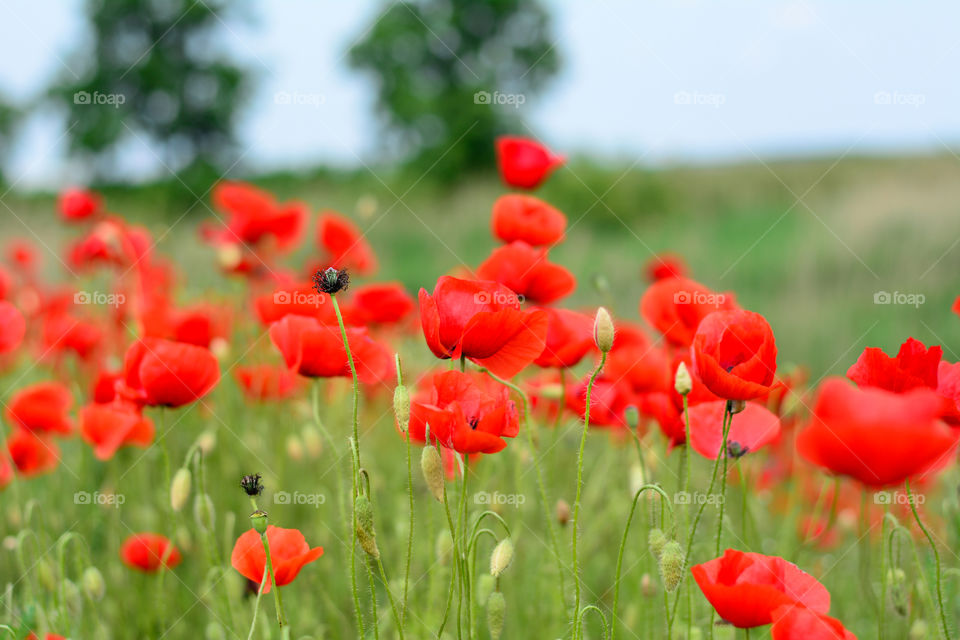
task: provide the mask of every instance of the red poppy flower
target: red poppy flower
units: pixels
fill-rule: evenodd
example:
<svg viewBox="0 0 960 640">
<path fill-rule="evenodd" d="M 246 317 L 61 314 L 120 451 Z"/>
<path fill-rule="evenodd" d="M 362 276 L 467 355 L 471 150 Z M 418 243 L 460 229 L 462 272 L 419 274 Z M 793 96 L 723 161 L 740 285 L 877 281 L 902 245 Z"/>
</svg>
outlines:
<svg viewBox="0 0 960 640">
<path fill-rule="evenodd" d="M 18 472 L 27 477 L 47 473 L 55 469 L 59 461 L 59 450 L 53 442 L 45 438 L 26 431 L 16 430 L 10 436 L 7 441 L 8 452 Z"/>
<path fill-rule="evenodd" d="M 544 308 L 549 317 L 549 323 L 543 352 L 534 362 L 537 366 L 547 368 L 567 368 L 575 366 L 589 353 L 596 349 L 593 334 L 594 319 L 582 313 L 564 309 Z"/>
<path fill-rule="evenodd" d="M 576 286 L 576 279 L 565 267 L 547 261 L 547 249 L 536 249 L 521 241 L 516 241 L 508 245 L 495 249 L 487 259 L 478 267 L 476 274 L 479 279 L 499 282 L 527 300 L 537 304 L 550 304 L 570 294 Z"/>
<path fill-rule="evenodd" d="M 47 633 L 44 638 L 44 640 L 66 640 L 65 636 L 63 636 L 51 633 Z M 28 635 L 26 640 L 39 640 L 35 633 L 32 632 Z"/>
<path fill-rule="evenodd" d="M 169 338 L 177 342 L 181 342 L 205 348 L 209 348 L 215 338 L 225 339 L 229 332 L 228 320 L 223 311 L 224 307 L 215 307 L 211 305 L 197 305 L 186 309 L 172 309 L 169 314 L 170 328 Z"/>
<path fill-rule="evenodd" d="M 602 377 L 627 386 L 635 395 L 668 390 L 672 385 L 672 376 L 668 369 L 668 359 L 664 350 L 654 343 L 639 326 L 623 322 L 617 322 L 613 348 L 609 353 Z"/>
<path fill-rule="evenodd" d="M 732 417 L 728 434 L 728 451 L 737 451 L 742 453 L 753 452 L 772 441 L 781 433 L 780 418 L 761 405 L 750 402 L 745 404 L 745 409 Z M 706 458 L 716 459 L 721 448 L 723 440 L 722 422 L 727 402 L 723 400 L 698 404 L 689 408 L 690 432 L 690 446 Z"/>
<path fill-rule="evenodd" d="M 721 618 L 739 628 L 749 628 L 773 623 L 773 611 L 784 605 L 799 604 L 819 613 L 825 613 L 829 610 L 830 594 L 820 582 L 791 563 L 779 557 L 727 549 L 722 557 L 691 567 L 691 572 L 700 589 Z"/>
<path fill-rule="evenodd" d="M 521 311 L 517 295 L 507 287 L 495 282 L 465 280 L 443 275 L 438 280 L 432 296 L 423 288 L 419 293 L 421 323 L 428 346 L 437 358 L 458 358 L 462 355 L 499 376 L 510 378 L 542 354 L 550 317 L 542 310 Z"/>
<path fill-rule="evenodd" d="M 506 447 L 505 437 L 515 437 L 519 430 L 518 414 L 514 402 L 510 400 L 508 389 L 500 385 L 484 388 L 471 375 L 454 370 L 433 374 L 428 394 L 411 402 L 410 432 L 413 438 L 422 441 L 425 436 L 425 427 L 429 424 L 431 437 L 439 441 L 441 445 L 465 454 L 482 453 L 495 453 Z"/>
<path fill-rule="evenodd" d="M 103 206 L 102 199 L 97 193 L 83 189 L 75 188 L 66 190 L 59 195 L 58 206 L 62 219 L 69 221 L 80 221 L 90 217 L 100 212 Z"/>
<path fill-rule="evenodd" d="M 377 260 L 373 250 L 360 231 L 350 220 L 332 210 L 321 213 L 318 221 L 317 246 L 327 253 L 324 267 L 333 267 L 338 269 L 347 268 L 352 270 L 361 275 L 373 273 L 377 266 Z"/>
<path fill-rule="evenodd" d="M 777 351 L 772 330 L 766 320 L 759 314 L 744 310 L 717 311 L 704 318 L 697 329 L 691 348 L 692 361 L 697 374 L 708 390 L 722 398 L 732 400 L 749 400 L 765 395 L 774 381 Z"/>
<path fill-rule="evenodd" d="M 643 268 L 644 273 L 647 279 L 652 282 L 672 278 L 686 278 L 689 270 L 683 258 L 678 255 L 670 253 L 663 253 L 654 256 L 647 261 Z"/>
<path fill-rule="evenodd" d="M 339 325 L 324 324 L 313 318 L 294 315 L 288 315 L 270 326 L 271 341 L 281 353 L 288 368 L 306 377 L 352 377 Z M 392 359 L 387 348 L 372 339 L 365 328 L 346 327 L 346 332 L 358 378 L 363 382 L 371 383 L 383 380 L 390 376 Z"/>
<path fill-rule="evenodd" d="M 731 293 L 716 293 L 700 283 L 681 277 L 659 280 L 651 285 L 643 294 L 640 304 L 640 313 L 646 321 L 672 344 L 682 347 L 690 346 L 699 324 L 708 315 L 719 310 L 727 310 L 737 308 Z"/>
<path fill-rule="evenodd" d="M 79 414 L 80 433 L 83 440 L 93 447 L 95 456 L 101 460 L 110 459 L 121 446 L 147 447 L 153 442 L 155 431 L 152 421 L 142 415 L 141 410 L 133 403 L 119 400 L 104 404 L 90 404 L 81 408 Z"/>
<path fill-rule="evenodd" d="M 6 415 L 11 424 L 31 432 L 69 435 L 74 428 L 68 412 L 73 402 L 72 394 L 66 386 L 58 382 L 48 381 L 26 387 L 14 394 L 6 408 Z"/>
<path fill-rule="evenodd" d="M 498 164 L 502 178 L 507 185 L 524 189 L 533 189 L 542 183 L 551 172 L 564 163 L 565 158 L 555 155 L 542 145 L 535 141 L 525 138 L 509 136 L 501 136 L 496 141 L 496 148 Z"/>
<path fill-rule="evenodd" d="M 30 276 L 41 263 L 40 255 L 34 244 L 26 240 L 20 239 L 16 239 L 9 242 L 6 247 L 6 257 L 9 262 L 16 270 L 24 273 Z"/>
<path fill-rule="evenodd" d="M 82 360 L 89 361 L 95 356 L 103 343 L 104 333 L 100 326 L 92 322 L 64 312 L 53 312 L 45 315 L 42 322 L 42 343 L 44 351 L 51 354 L 64 355 L 72 352 Z"/>
<path fill-rule="evenodd" d="M 234 375 L 246 397 L 253 400 L 261 401 L 287 398 L 295 394 L 298 389 L 299 377 L 284 366 L 262 365 L 240 366 L 235 368 Z"/>
<path fill-rule="evenodd" d="M 627 426 L 624 413 L 627 407 L 636 403 L 637 397 L 629 391 L 627 386 L 611 380 L 598 378 L 591 389 L 590 402 L 590 427 L 622 427 Z M 566 407 L 578 416 L 582 422 L 585 418 L 586 404 L 586 392 L 589 381 L 589 376 L 566 388 Z"/>
<path fill-rule="evenodd" d="M 137 533 L 127 538 L 121 547 L 120 554 L 122 560 L 130 568 L 145 572 L 156 572 L 162 568 L 171 569 L 177 566 L 182 560 L 182 555 L 169 539 L 158 533 Z"/>
<path fill-rule="evenodd" d="M 94 382 L 92 392 L 92 401 L 98 404 L 104 404 L 113 401 L 116 397 L 116 388 L 118 382 L 122 382 L 124 378 L 122 370 L 113 371 L 111 370 L 100 370 Z"/>
<path fill-rule="evenodd" d="M 521 194 L 509 194 L 500 197 L 493 205 L 491 221 L 492 232 L 494 236 L 507 243 L 522 241 L 532 246 L 555 245 L 563 239 L 567 221 L 566 216 L 554 207 L 535 197 Z"/>
<path fill-rule="evenodd" d="M 248 184 L 236 182 L 222 182 L 215 187 L 212 196 L 215 205 L 229 216 L 223 229 L 204 229 L 203 234 L 207 240 L 218 246 L 229 244 L 255 245 L 267 238 L 272 238 L 280 251 L 290 248 L 298 244 L 305 226 L 308 212 L 306 205 L 296 202 L 280 204 L 267 192 Z"/>
<path fill-rule="evenodd" d="M 839 378 L 829 378 L 820 387 L 809 424 L 798 434 L 796 445 L 798 453 L 807 460 L 832 472 L 852 477 L 869 486 L 878 487 L 902 483 L 905 479 L 921 474 L 951 454 L 957 444 L 960 433 L 939 420 L 942 409 L 942 399 L 935 391 L 921 388 L 898 394 L 877 388 L 856 388 Z"/>
<path fill-rule="evenodd" d="M 393 324 L 402 322 L 410 316 L 416 308 L 413 299 L 400 283 L 394 282 L 370 284 L 355 288 L 350 299 L 350 305 L 356 322 L 363 325 L 374 324 Z"/>
<path fill-rule="evenodd" d="M 842 623 L 836 619 L 798 604 L 781 606 L 773 612 L 774 623 L 771 629 L 772 640 L 857 640 L 855 635 L 844 627 Z"/>
<path fill-rule="evenodd" d="M 286 585 L 293 581 L 304 566 L 317 560 L 323 553 L 323 547 L 310 548 L 302 533 L 296 529 L 286 529 L 268 525 L 266 535 L 270 548 L 273 571 L 273 580 L 268 579 L 265 584 L 263 593 L 268 593 L 274 580 L 278 587 Z M 231 565 L 243 576 L 259 585 L 263 579 L 266 561 L 266 556 L 260 534 L 251 528 L 237 539 L 231 555 Z"/>
<path fill-rule="evenodd" d="M 10 463 L 8 457 L 5 455 L 0 455 L 0 489 L 5 488 L 10 483 L 13 478 L 13 468 Z"/>
<path fill-rule="evenodd" d="M 146 338 L 133 344 L 127 351 L 124 362 L 125 384 L 133 400 L 152 406 L 180 407 L 202 398 L 217 384 L 220 374 L 216 358 L 206 349 L 189 344 L 154 338 Z"/>
<path fill-rule="evenodd" d="M 17 349 L 23 340 L 26 330 L 26 323 L 24 318 L 18 309 L 8 302 L 0 300 L 0 354 L 8 353 Z"/>
<path fill-rule="evenodd" d="M 254 307 L 258 318 L 261 323 L 267 326 L 291 314 L 316 318 L 325 324 L 337 324 L 336 315 L 328 295 L 317 291 L 312 284 L 302 283 L 293 283 L 278 288 L 272 292 L 258 297 L 254 301 Z M 348 319 L 349 313 L 341 303 L 341 309 L 345 322 L 349 324 Z"/>
</svg>

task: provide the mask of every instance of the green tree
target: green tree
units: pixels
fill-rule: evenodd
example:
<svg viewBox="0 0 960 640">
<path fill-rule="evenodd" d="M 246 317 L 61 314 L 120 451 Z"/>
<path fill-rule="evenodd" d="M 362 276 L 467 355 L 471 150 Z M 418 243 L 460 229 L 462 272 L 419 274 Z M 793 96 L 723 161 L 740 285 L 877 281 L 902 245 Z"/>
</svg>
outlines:
<svg viewBox="0 0 960 640">
<path fill-rule="evenodd" d="M 225 0 L 87 0 L 86 9 L 93 38 L 73 57 L 81 79 L 66 76 L 51 92 L 52 97 L 67 110 L 67 135 L 71 152 L 88 162 L 99 179 L 114 178 L 123 161 L 122 150 L 128 146 L 147 145 L 166 169 L 179 174 L 192 190 L 203 189 L 234 161 L 235 145 L 234 127 L 237 109 L 248 85 L 246 73 L 216 48 L 217 32 L 223 28 Z"/>
<path fill-rule="evenodd" d="M 422 171 L 434 165 L 432 172 L 442 178 L 450 178 L 463 170 L 488 168 L 494 164 L 493 137 L 519 130 L 520 111 L 558 70 L 559 62 L 549 16 L 537 0 L 413 0 L 394 4 L 375 21 L 349 52 L 350 66 L 374 74 L 377 84 L 376 108 L 384 126 L 384 149 Z"/>
</svg>

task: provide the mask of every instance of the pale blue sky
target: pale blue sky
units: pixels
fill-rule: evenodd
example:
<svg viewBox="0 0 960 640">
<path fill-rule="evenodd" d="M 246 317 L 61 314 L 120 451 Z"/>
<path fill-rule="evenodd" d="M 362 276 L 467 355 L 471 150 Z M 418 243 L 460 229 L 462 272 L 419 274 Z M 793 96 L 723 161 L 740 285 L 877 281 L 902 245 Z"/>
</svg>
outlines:
<svg viewBox="0 0 960 640">
<path fill-rule="evenodd" d="M 584 152 L 646 164 L 746 159 L 794 155 L 941 150 L 960 142 L 960 86 L 955 79 L 960 63 L 960 4 L 944 0 L 917 3 L 871 0 L 700 1 L 646 2 L 635 0 L 558 0 L 552 3 L 558 46 L 565 68 L 544 95 L 521 106 L 521 113 L 531 130 L 562 152 Z M 382 0 L 245 0 L 250 18 L 231 22 L 223 44 L 260 74 L 259 90 L 244 116 L 242 140 L 250 165 L 267 168 L 318 162 L 354 165 L 375 157 L 377 128 L 373 125 L 371 85 L 345 67 L 343 56 L 350 43 L 385 5 Z M 3 0 L 0 16 L 0 89 L 20 100 L 35 95 L 56 73 L 68 73 L 70 49 L 84 35 L 79 0 Z M 37 119 L 21 146 L 11 173 L 25 185 L 78 179 L 83 169 L 62 163 L 60 137 L 47 120 Z M 150 168 L 153 156 L 132 148 L 130 165 L 137 170 Z M 300 96 L 301 104 L 279 104 L 276 95 Z"/>
</svg>

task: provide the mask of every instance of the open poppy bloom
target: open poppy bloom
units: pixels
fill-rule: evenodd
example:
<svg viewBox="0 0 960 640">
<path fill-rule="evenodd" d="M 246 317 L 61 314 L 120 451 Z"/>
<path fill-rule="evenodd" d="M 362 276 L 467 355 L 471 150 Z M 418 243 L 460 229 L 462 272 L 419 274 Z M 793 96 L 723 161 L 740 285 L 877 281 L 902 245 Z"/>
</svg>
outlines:
<svg viewBox="0 0 960 640">
<path fill-rule="evenodd" d="M 26 330 L 26 323 L 24 317 L 17 308 L 7 301 L 0 300 L 0 354 L 8 353 L 17 349 L 23 340 Z"/>
<path fill-rule="evenodd" d="M 960 431 L 952 429 L 939 419 L 942 412 L 942 397 L 931 389 L 919 388 L 899 394 L 873 387 L 856 388 L 840 378 L 829 378 L 821 384 L 814 405 L 810 422 L 798 435 L 796 442 L 797 451 L 806 460 L 835 473 L 852 477 L 871 487 L 882 487 L 901 483 L 908 478 L 918 476 L 951 456 L 960 437 Z"/>
<path fill-rule="evenodd" d="M 472 375 L 453 370 L 435 374 L 431 378 L 428 392 L 411 402 L 410 433 L 415 440 L 424 441 L 427 423 L 429 424 L 431 439 L 435 439 L 443 446 L 465 454 L 484 453 L 495 453 L 506 447 L 505 437 L 515 437 L 519 431 L 518 412 L 506 386 L 479 383 Z"/>
<path fill-rule="evenodd" d="M 234 369 L 234 376 L 246 397 L 253 400 L 262 401 L 273 399 L 283 399 L 295 394 L 299 386 L 299 379 L 296 374 L 285 367 L 264 364 L 260 365 L 238 366 Z"/>
<path fill-rule="evenodd" d="M 147 447 L 153 442 L 155 431 L 152 421 L 142 415 L 141 409 L 134 403 L 120 399 L 113 402 L 102 404 L 90 404 L 81 408 L 79 414 L 80 431 L 82 439 L 93 447 L 95 456 L 101 460 L 110 459 L 120 447 L 127 446 Z"/>
<path fill-rule="evenodd" d="M 682 257 L 672 253 L 661 253 L 650 258 L 643 267 L 643 271 L 647 279 L 652 282 L 672 278 L 686 278 L 688 273 L 689 269 Z"/>
<path fill-rule="evenodd" d="M 314 318 L 294 315 L 288 315 L 270 326 L 270 339 L 282 355 L 288 368 L 304 377 L 352 377 L 339 325 L 324 324 Z M 365 383 L 377 382 L 390 377 L 392 359 L 386 347 L 372 339 L 365 328 L 346 327 L 346 333 L 358 378 Z"/>
<path fill-rule="evenodd" d="M 399 282 L 389 282 L 364 285 L 351 290 L 350 307 L 356 323 L 364 325 L 375 324 L 392 324 L 399 323 L 407 319 L 415 311 L 415 304 L 411 296 Z"/>
<path fill-rule="evenodd" d="M 253 303 L 258 320 L 263 324 L 268 326 L 288 315 L 292 314 L 317 318 L 325 324 L 337 324 L 337 318 L 328 294 L 317 291 L 311 283 L 292 283 L 276 289 L 272 292 L 256 297 Z M 341 303 L 341 309 L 346 324 L 348 318 L 348 313 Z"/>
<path fill-rule="evenodd" d="M 608 354 L 607 362 L 602 373 L 602 378 L 614 381 L 629 388 L 632 393 L 637 395 L 668 390 L 672 385 L 672 377 L 668 369 L 668 359 L 663 348 L 653 342 L 639 325 L 625 322 L 617 322 L 613 348 Z"/>
<path fill-rule="evenodd" d="M 58 199 L 58 208 L 61 216 L 64 220 L 72 222 L 81 221 L 98 213 L 102 210 L 102 198 L 94 192 L 78 188 L 72 188 L 62 192 Z"/>
<path fill-rule="evenodd" d="M 423 288 L 419 293 L 421 322 L 427 344 L 436 357 L 445 359 L 465 357 L 501 377 L 511 377 L 540 356 L 544 348 L 549 318 L 544 310 L 521 311 L 518 296 L 507 287 L 496 282 L 465 280 L 443 275 L 438 280 L 432 296 Z"/>
<path fill-rule="evenodd" d="M 827 613 L 830 605 L 830 595 L 826 588 L 812 576 L 780 557 L 727 549 L 723 556 L 692 567 L 691 572 L 700 589 L 721 618 L 739 628 L 748 628 L 772 624 L 774 611 L 785 605 L 800 604 L 818 613 Z"/>
<path fill-rule="evenodd" d="M 498 165 L 502 177 L 505 183 L 510 186 L 525 189 L 533 189 L 540 185 L 552 171 L 563 164 L 566 159 L 555 155 L 542 145 L 533 140 L 525 138 L 512 136 L 503 136 L 496 139 L 496 149 Z"/>
<path fill-rule="evenodd" d="M 216 246 L 232 245 L 255 245 L 270 237 L 277 248 L 283 250 L 295 246 L 299 241 L 306 224 L 307 206 L 297 202 L 280 204 L 267 192 L 248 184 L 237 182 L 220 182 L 213 190 L 212 198 L 216 207 L 228 215 L 224 229 L 202 229 L 206 239 Z"/>
<path fill-rule="evenodd" d="M 575 277 L 564 267 L 548 261 L 546 249 L 536 249 L 522 241 L 517 241 L 494 250 L 491 254 L 478 268 L 476 272 L 478 278 L 501 283 L 528 301 L 538 304 L 549 304 L 572 293 L 576 285 Z"/>
<path fill-rule="evenodd" d="M 706 316 L 697 328 L 691 348 L 692 363 L 697 374 L 708 390 L 722 398 L 730 400 L 749 400 L 766 395 L 774 381 L 777 351 L 772 330 L 763 316 L 754 312 L 739 310 L 719 311 Z"/>
<path fill-rule="evenodd" d="M 625 409 L 636 402 L 637 397 L 630 392 L 628 385 L 609 379 L 597 378 L 592 387 L 590 397 L 590 427 L 626 427 Z M 586 414 L 586 392 L 589 381 L 589 375 L 576 383 L 567 386 L 565 402 L 567 408 L 579 417 L 581 421 L 585 420 Z"/>
<path fill-rule="evenodd" d="M 532 246 L 555 245 L 563 239 L 567 223 L 566 216 L 560 211 L 536 197 L 520 194 L 508 194 L 497 199 L 492 207 L 491 225 L 493 236 L 507 243 L 522 241 Z"/>
<path fill-rule="evenodd" d="M 726 454 L 731 457 L 738 457 L 746 453 L 755 451 L 773 440 L 780 434 L 781 427 L 780 418 L 761 405 L 753 402 L 747 402 L 744 410 L 732 416 L 729 428 Z M 713 402 L 701 403 L 689 408 L 690 432 L 690 444 L 693 449 L 708 459 L 716 459 L 723 443 L 722 422 L 727 401 L 718 400 Z"/>
<path fill-rule="evenodd" d="M 857 640 L 855 635 L 844 627 L 842 623 L 836 619 L 798 604 L 781 606 L 773 612 L 774 621 L 771 631 L 773 640 Z"/>
<path fill-rule="evenodd" d="M 54 381 L 46 381 L 26 387 L 14 394 L 6 408 L 6 415 L 11 424 L 30 432 L 69 435 L 73 430 L 73 424 L 68 414 L 73 401 L 70 391 L 65 385 Z"/>
<path fill-rule="evenodd" d="M 60 454 L 56 444 L 47 438 L 26 431 L 16 430 L 11 434 L 6 443 L 9 455 L 13 462 L 17 472 L 26 477 L 41 475 L 53 471 L 56 467 L 59 461 Z"/>
<path fill-rule="evenodd" d="M 69 313 L 57 311 L 46 314 L 43 318 L 41 326 L 41 338 L 44 351 L 52 355 L 65 355 L 72 353 L 82 360 L 89 361 L 95 357 L 103 343 L 104 333 L 100 326 L 91 321 L 81 318 Z"/>
<path fill-rule="evenodd" d="M 567 368 L 575 366 L 589 353 L 596 349 L 593 334 L 593 318 L 582 313 L 565 309 L 544 308 L 549 317 L 549 325 L 545 340 L 545 346 L 542 353 L 534 362 L 537 366 L 547 368 Z"/>
<path fill-rule="evenodd" d="M 219 366 L 215 357 L 207 349 L 189 344 L 154 338 L 145 338 L 130 346 L 124 358 L 124 380 L 127 394 L 134 401 L 151 406 L 179 407 L 193 402 L 203 397 L 213 389 L 220 377 Z"/>
<path fill-rule="evenodd" d="M 137 533 L 127 538 L 121 547 L 120 554 L 122 560 L 129 567 L 144 572 L 156 572 L 162 568 L 171 569 L 177 566 L 182 560 L 182 555 L 169 539 L 158 533 Z"/>
<path fill-rule="evenodd" d="M 274 572 L 273 580 L 267 579 L 262 593 L 270 592 L 274 580 L 278 587 L 286 585 L 293 581 L 304 566 L 317 560 L 323 553 L 323 547 L 310 548 L 302 533 L 296 529 L 286 529 L 268 525 L 266 535 L 270 548 L 272 564 Z M 266 556 L 260 535 L 253 528 L 244 533 L 237 539 L 231 555 L 231 565 L 243 576 L 259 585 L 263 580 L 266 562 Z"/>
<path fill-rule="evenodd" d="M 640 304 L 640 312 L 643 318 L 672 344 L 682 347 L 689 346 L 700 323 L 708 315 L 719 310 L 727 310 L 736 308 L 733 295 L 729 293 L 718 293 L 695 281 L 681 277 L 661 279 L 655 282 L 644 292 Z"/>
<path fill-rule="evenodd" d="M 377 260 L 372 248 L 357 227 L 347 218 L 333 211 L 324 211 L 318 219 L 317 246 L 326 252 L 326 258 L 322 268 L 331 267 L 338 269 L 346 268 L 352 270 L 361 275 L 373 274 L 377 267 Z"/>
</svg>

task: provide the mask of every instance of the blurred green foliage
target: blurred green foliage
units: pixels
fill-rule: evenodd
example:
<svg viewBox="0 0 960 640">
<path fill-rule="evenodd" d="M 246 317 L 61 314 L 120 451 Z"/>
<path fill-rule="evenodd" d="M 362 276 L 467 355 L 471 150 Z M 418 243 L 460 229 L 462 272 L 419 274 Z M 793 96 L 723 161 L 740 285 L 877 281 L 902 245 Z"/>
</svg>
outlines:
<svg viewBox="0 0 960 640">
<path fill-rule="evenodd" d="M 418 172 L 429 170 L 433 178 L 448 182 L 465 170 L 493 167 L 494 159 L 492 140 L 498 135 L 519 130 L 519 107 L 529 103 L 559 68 L 559 57 L 547 12 L 539 2 L 528 0 L 422 0 L 393 3 L 374 20 L 362 39 L 351 48 L 348 59 L 353 68 L 370 72 L 376 79 L 376 107 L 385 129 L 384 148 L 388 155 L 407 161 L 407 166 Z"/>
</svg>

